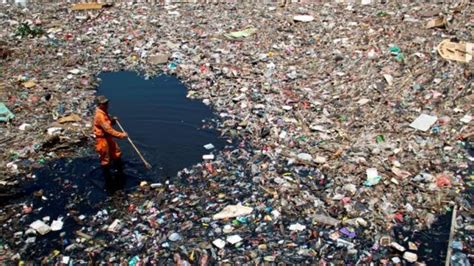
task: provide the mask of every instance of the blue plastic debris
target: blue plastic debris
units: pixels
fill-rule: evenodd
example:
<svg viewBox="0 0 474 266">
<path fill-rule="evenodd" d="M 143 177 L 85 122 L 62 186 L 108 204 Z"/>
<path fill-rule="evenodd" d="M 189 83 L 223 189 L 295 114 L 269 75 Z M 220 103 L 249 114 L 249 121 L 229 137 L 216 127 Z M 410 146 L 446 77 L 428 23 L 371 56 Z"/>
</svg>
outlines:
<svg viewBox="0 0 474 266">
<path fill-rule="evenodd" d="M 0 102 L 0 122 L 7 122 L 15 117 L 15 115 L 6 107 L 4 103 Z"/>
</svg>

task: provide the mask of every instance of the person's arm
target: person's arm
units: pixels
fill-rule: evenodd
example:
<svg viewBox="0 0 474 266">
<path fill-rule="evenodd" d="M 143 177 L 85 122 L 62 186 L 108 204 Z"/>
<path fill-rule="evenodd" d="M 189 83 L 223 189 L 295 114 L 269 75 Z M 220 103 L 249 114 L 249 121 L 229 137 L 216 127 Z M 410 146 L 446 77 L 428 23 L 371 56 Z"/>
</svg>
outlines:
<svg viewBox="0 0 474 266">
<path fill-rule="evenodd" d="M 122 139 L 127 137 L 126 133 L 122 132 L 120 132 L 116 130 L 108 123 L 103 119 L 102 118 L 99 122 L 99 124 L 104 131 L 108 134 L 114 137 L 118 138 L 122 138 Z"/>
</svg>

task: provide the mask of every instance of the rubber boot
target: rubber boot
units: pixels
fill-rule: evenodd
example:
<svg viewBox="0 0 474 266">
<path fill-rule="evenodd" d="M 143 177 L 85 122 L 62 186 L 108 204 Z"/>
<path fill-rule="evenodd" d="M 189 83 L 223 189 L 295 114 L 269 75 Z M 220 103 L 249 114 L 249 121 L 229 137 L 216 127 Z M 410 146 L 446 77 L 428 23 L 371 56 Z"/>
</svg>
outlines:
<svg viewBox="0 0 474 266">
<path fill-rule="evenodd" d="M 123 175 L 123 163 L 121 159 L 120 158 L 115 160 L 114 159 L 114 164 L 115 168 L 117 171 L 119 175 Z"/>
<path fill-rule="evenodd" d="M 114 160 L 114 166 L 116 170 L 116 173 L 114 182 L 117 190 L 121 190 L 124 189 L 126 180 L 124 170 L 124 165 L 122 160 L 120 159 L 116 159 L 118 160 Z"/>
<path fill-rule="evenodd" d="M 115 188 L 115 184 L 111 170 L 111 169 L 110 165 L 103 165 L 102 168 L 103 173 L 105 182 L 105 190 L 107 191 L 109 195 L 113 195 L 116 190 Z"/>
<path fill-rule="evenodd" d="M 103 165 L 101 166 L 103 174 L 103 175 L 106 181 L 110 181 L 112 179 L 111 168 L 110 170 L 110 165 Z"/>
</svg>

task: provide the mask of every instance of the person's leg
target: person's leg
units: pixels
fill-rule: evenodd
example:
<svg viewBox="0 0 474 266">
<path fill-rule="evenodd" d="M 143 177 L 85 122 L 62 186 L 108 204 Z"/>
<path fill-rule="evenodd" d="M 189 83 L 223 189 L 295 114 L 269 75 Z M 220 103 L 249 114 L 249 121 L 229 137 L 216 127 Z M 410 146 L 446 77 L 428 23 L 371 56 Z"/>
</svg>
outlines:
<svg viewBox="0 0 474 266">
<path fill-rule="evenodd" d="M 112 139 L 108 139 L 108 144 L 110 157 L 113 162 L 115 167 L 120 174 L 122 174 L 123 170 L 123 163 L 121 159 L 121 153 L 122 155 L 120 148 L 116 142 Z"/>
<path fill-rule="evenodd" d="M 112 139 L 111 138 L 108 142 L 109 147 L 109 151 L 113 165 L 117 172 L 116 173 L 114 177 L 114 186 L 116 191 L 119 190 L 123 189 L 125 185 L 125 175 L 123 171 L 123 162 L 121 158 L 121 152 L 120 148 L 116 142 Z"/>
<path fill-rule="evenodd" d="M 109 195 L 113 195 L 115 192 L 116 191 L 115 186 L 115 181 L 110 169 L 110 166 L 103 166 L 102 169 L 103 169 L 105 185 L 104 188 Z"/>
<path fill-rule="evenodd" d="M 105 177 L 106 181 L 110 179 L 111 179 L 110 164 L 110 159 L 109 146 L 107 140 L 103 138 L 99 138 L 96 142 L 96 150 L 99 154 L 100 162 L 104 177 Z"/>
</svg>

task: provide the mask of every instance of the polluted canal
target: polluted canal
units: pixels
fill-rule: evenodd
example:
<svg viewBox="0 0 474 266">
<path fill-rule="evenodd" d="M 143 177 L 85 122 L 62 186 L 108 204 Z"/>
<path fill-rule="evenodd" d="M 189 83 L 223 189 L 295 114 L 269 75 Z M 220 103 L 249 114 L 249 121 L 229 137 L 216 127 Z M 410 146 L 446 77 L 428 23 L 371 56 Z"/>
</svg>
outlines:
<svg viewBox="0 0 474 266">
<path fill-rule="evenodd" d="M 133 72 L 111 72 L 98 75 L 102 81 L 98 89 L 98 93 L 106 96 L 110 101 L 109 112 L 111 116 L 117 116 L 127 132 L 144 156 L 152 165 L 152 169 L 146 169 L 130 144 L 125 140 L 117 140 L 122 152 L 122 159 L 124 163 L 124 175 L 113 172 L 113 182 L 105 182 L 99 163 L 98 156 L 94 153 L 92 140 L 90 146 L 83 149 L 83 156 L 78 158 L 59 159 L 48 163 L 42 168 L 37 170 L 23 190 L 17 197 L 3 203 L 18 204 L 25 216 L 15 225 L 19 230 L 15 233 L 4 227 L 2 245 L 21 247 L 22 254 L 19 258 L 29 260 L 49 259 L 63 252 L 74 250 L 76 245 L 89 238 L 88 232 L 82 232 L 84 225 L 91 221 L 95 224 L 115 209 L 117 204 L 126 204 L 127 194 L 138 190 L 140 185 L 149 184 L 159 188 L 165 184 L 187 180 L 176 180 L 177 172 L 202 161 L 203 155 L 215 153 L 226 145 L 226 141 L 220 137 L 216 129 L 217 121 L 210 107 L 199 101 L 186 98 L 186 88 L 176 77 L 163 75 L 147 80 Z M 16 214 L 8 212 L 7 218 Z M 22 232 L 30 224 L 30 229 Z M 5 242 L 9 239 L 15 242 Z"/>
<path fill-rule="evenodd" d="M 382 1 L 282 1 L 242 3 L 151 4 L 147 1 L 79 4 L 29 2 L 26 6 L 1 4 L 0 19 L 0 125 L 0 264 L 93 265 L 190 265 L 242 264 L 257 265 L 416 265 L 473 265 L 472 186 L 472 154 L 466 154 L 467 143 L 473 141 L 472 1 Z M 125 175 L 109 184 L 104 184 L 91 132 L 96 92 L 110 97 L 110 112 L 118 118 L 153 168 L 148 172 L 126 139 L 118 141 L 124 152 Z M 146 80 L 133 73 L 108 73 L 131 70 L 154 79 Z M 187 90 L 173 76 L 184 82 Z"/>
<path fill-rule="evenodd" d="M 19 197 L 8 203 L 17 205 L 23 216 L 18 223 L 9 225 L 19 230 L 2 229 L 2 245 L 12 246 L 18 249 L 17 259 L 50 263 L 61 261 L 66 264 L 104 261 L 124 262 L 134 266 L 141 259 L 137 254 L 150 253 L 146 261 L 153 263 L 190 260 L 213 261 L 214 246 L 226 245 L 217 235 L 224 233 L 228 235 L 226 241 L 235 243 L 234 251 L 237 255 L 251 252 L 240 246 L 267 239 L 270 244 L 259 244 L 256 249 L 263 250 L 270 246 L 283 244 L 281 239 L 288 237 L 306 250 L 287 257 L 287 263 L 302 263 L 306 261 L 302 255 L 316 252 L 316 248 L 329 249 L 311 235 L 284 234 L 282 225 L 293 226 L 305 222 L 303 217 L 271 225 L 271 217 L 281 215 L 268 204 L 260 204 L 255 215 L 246 216 L 251 210 L 234 206 L 233 212 L 241 213 L 221 228 L 206 215 L 229 203 L 243 203 L 257 200 L 247 175 L 248 171 L 237 166 L 223 165 L 233 175 L 222 177 L 214 164 L 203 161 L 203 155 L 234 157 L 237 162 L 243 163 L 246 159 L 246 154 L 239 154 L 238 149 L 246 146 L 245 141 L 240 141 L 237 148 L 227 144 L 226 140 L 220 137 L 216 129 L 218 122 L 210 107 L 200 101 L 187 99 L 185 86 L 176 77 L 163 75 L 147 80 L 132 72 L 100 73 L 101 83 L 97 91 L 110 99 L 109 114 L 117 117 L 144 156 L 154 166 L 147 170 L 127 140 L 118 140 L 125 164 L 124 176 L 115 173 L 115 179 L 110 183 L 104 181 L 97 156 L 93 151 L 93 143 L 83 150 L 83 156 L 73 159 L 61 159 L 50 162 L 38 171 Z M 444 260 L 449 228 L 449 213 L 434 223 L 431 230 L 414 231 L 394 227 L 396 241 L 412 240 L 418 246 L 419 257 L 431 264 L 440 264 Z M 349 242 L 339 241 L 329 252 L 337 257 L 351 256 Z M 319 176 L 320 172 L 299 168 L 300 175 L 304 177 Z M 383 249 L 375 256 L 396 256 L 397 252 L 392 249 Z M 323 226 L 320 233 L 324 240 L 331 241 L 332 235 Z M 370 242 L 363 239 L 353 239 L 361 245 L 369 246 Z M 187 242 L 188 247 L 182 245 L 187 238 L 193 241 Z M 263 259 L 271 262 L 272 258 L 267 256 Z M 220 179 L 225 185 L 216 184 Z M 19 214 L 9 213 L 9 217 Z"/>
</svg>

